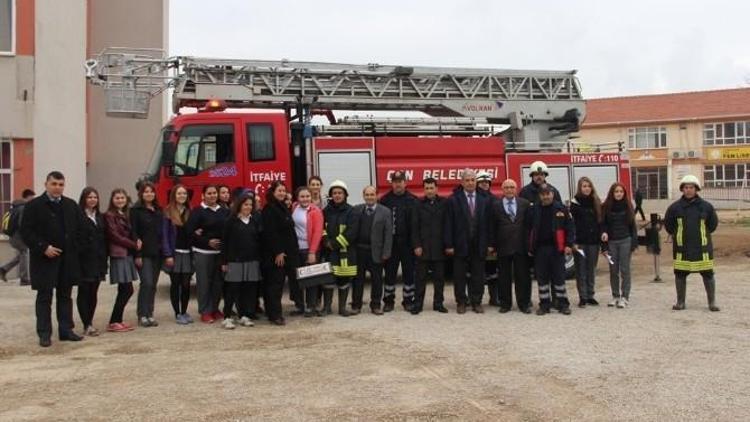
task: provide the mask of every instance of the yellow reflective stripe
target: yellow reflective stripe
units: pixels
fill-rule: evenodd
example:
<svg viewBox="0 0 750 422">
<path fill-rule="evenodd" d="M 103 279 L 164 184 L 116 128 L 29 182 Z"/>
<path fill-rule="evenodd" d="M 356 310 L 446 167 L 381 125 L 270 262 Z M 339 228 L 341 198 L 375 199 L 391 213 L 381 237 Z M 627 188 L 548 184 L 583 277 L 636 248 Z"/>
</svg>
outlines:
<svg viewBox="0 0 750 422">
<path fill-rule="evenodd" d="M 700 222 L 701 244 L 704 247 L 708 245 L 708 239 L 706 229 L 705 220 L 701 218 Z"/>
<path fill-rule="evenodd" d="M 680 253 L 679 251 L 676 255 L 675 260 L 675 262 L 680 261 L 684 260 L 682 259 L 683 255 L 681 252 Z"/>
<path fill-rule="evenodd" d="M 678 217 L 677 222 L 677 231 L 675 236 L 675 240 L 677 244 L 678 248 L 683 246 L 683 219 Z"/>
<path fill-rule="evenodd" d="M 707 260 L 706 259 L 699 261 L 681 261 L 675 260 L 674 265 L 674 269 L 684 271 L 693 272 L 697 272 L 711 270 L 714 268 L 713 260 Z"/>
<path fill-rule="evenodd" d="M 334 275 L 337 276 L 347 277 L 356 276 L 357 271 L 357 267 L 355 266 L 332 266 Z"/>
<path fill-rule="evenodd" d="M 336 238 L 336 239 L 341 246 L 345 248 L 349 246 L 349 242 L 348 241 L 343 234 L 346 230 L 346 226 L 345 224 L 341 224 L 340 226 L 339 224 L 339 234 Z"/>
</svg>

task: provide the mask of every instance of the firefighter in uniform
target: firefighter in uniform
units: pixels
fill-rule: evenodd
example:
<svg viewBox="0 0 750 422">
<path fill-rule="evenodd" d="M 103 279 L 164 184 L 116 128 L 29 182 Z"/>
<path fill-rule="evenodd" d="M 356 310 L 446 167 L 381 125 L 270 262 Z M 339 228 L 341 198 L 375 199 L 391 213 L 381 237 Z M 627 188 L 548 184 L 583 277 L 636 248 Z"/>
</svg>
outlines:
<svg viewBox="0 0 750 422">
<path fill-rule="evenodd" d="M 559 191 L 545 180 L 549 175 L 548 166 L 542 161 L 534 161 L 530 167 L 530 176 L 532 180 L 530 183 L 523 187 L 519 194 L 519 196 L 529 201 L 532 205 L 539 201 L 539 187 L 545 183 L 550 188 L 554 195 L 554 201 L 562 203 L 561 197 Z"/>
<path fill-rule="evenodd" d="M 403 285 L 403 294 L 402 305 L 406 311 L 410 311 L 414 303 L 415 295 L 414 267 L 415 259 L 411 246 L 410 233 L 411 214 L 413 209 L 417 204 L 418 198 L 406 189 L 405 173 L 399 170 L 394 172 L 391 177 L 392 190 L 380 199 L 380 203 L 391 210 L 393 218 L 393 231 L 392 256 L 386 263 L 384 294 L 384 312 L 394 311 L 396 281 L 399 265 L 401 266 Z"/>
<path fill-rule="evenodd" d="M 329 198 L 328 204 L 324 210 L 324 230 L 323 239 L 327 261 L 331 263 L 336 281 L 336 286 L 331 284 L 323 286 L 324 311 L 327 315 L 332 313 L 331 307 L 334 287 L 338 287 L 338 309 L 339 315 L 347 317 L 351 314 L 346 308 L 346 304 L 350 285 L 357 274 L 356 253 L 355 242 L 358 231 L 358 221 L 351 205 L 347 203 L 348 193 L 347 186 L 343 181 L 335 180 L 330 185 L 328 194 Z"/>
<path fill-rule="evenodd" d="M 681 180 L 680 187 L 683 196 L 671 205 L 667 210 L 664 223 L 667 232 L 673 236 L 673 251 L 675 280 L 677 301 L 672 310 L 685 310 L 685 303 L 687 276 L 691 273 L 700 273 L 703 279 L 707 297 L 708 306 L 711 311 L 717 311 L 721 309 L 716 305 L 713 251 L 711 236 L 718 226 L 718 219 L 714 207 L 708 202 L 699 197 L 697 192 L 701 190 L 699 179 L 692 175 L 687 175 Z"/>
<path fill-rule="evenodd" d="M 567 296 L 565 282 L 565 256 L 572 254 L 572 247 L 574 243 L 575 229 L 573 221 L 566 207 L 562 204 L 554 200 L 554 193 L 550 185 L 542 184 L 539 188 L 539 198 L 529 210 L 525 221 L 529 235 L 529 255 L 534 257 L 535 271 L 538 284 L 539 306 L 536 315 L 543 315 L 549 313 L 553 304 L 561 314 L 567 315 L 571 313 L 570 306 Z"/>
<path fill-rule="evenodd" d="M 489 306 L 500 307 L 499 296 L 498 270 L 497 263 L 498 258 L 496 254 L 488 254 L 485 264 L 484 276 L 489 295 Z M 490 200 L 493 207 L 498 198 L 491 193 L 492 175 L 486 171 L 479 171 L 477 174 L 477 192 L 485 194 Z"/>
</svg>

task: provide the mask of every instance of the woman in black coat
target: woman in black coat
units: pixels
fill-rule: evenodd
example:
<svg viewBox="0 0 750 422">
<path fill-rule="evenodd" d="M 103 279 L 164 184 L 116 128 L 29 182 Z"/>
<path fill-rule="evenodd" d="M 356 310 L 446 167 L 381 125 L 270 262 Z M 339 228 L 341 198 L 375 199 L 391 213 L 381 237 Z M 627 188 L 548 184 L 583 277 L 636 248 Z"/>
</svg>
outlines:
<svg viewBox="0 0 750 422">
<path fill-rule="evenodd" d="M 92 324 L 97 303 L 98 290 L 101 281 L 105 279 L 107 271 L 107 253 L 106 230 L 104 219 L 99 206 L 99 195 L 96 189 L 92 187 L 85 187 L 80 196 L 79 205 L 85 216 L 82 231 L 82 239 L 79 249 L 79 259 L 81 266 L 81 276 L 78 284 L 77 305 L 79 313 L 84 329 L 84 334 L 90 336 L 99 336 L 99 331 Z"/>
<path fill-rule="evenodd" d="M 582 177 L 578 181 L 576 194 L 570 205 L 570 211 L 574 221 L 576 230 L 574 259 L 576 271 L 577 287 L 579 298 L 579 307 L 583 308 L 587 305 L 598 306 L 598 301 L 594 298 L 595 292 L 595 278 L 601 244 L 601 228 L 602 216 L 601 201 L 591 180 L 587 177 Z"/>
<path fill-rule="evenodd" d="M 135 264 L 138 269 L 140 284 L 138 292 L 137 311 L 140 327 L 153 327 L 158 326 L 158 322 L 154 319 L 154 305 L 158 279 L 161 266 L 161 235 L 163 219 L 163 214 L 156 198 L 156 188 L 151 182 L 144 182 L 139 186 L 138 201 L 130 210 L 130 217 L 133 233 L 141 247 L 136 253 Z"/>
<path fill-rule="evenodd" d="M 286 198 L 286 186 L 280 181 L 273 181 L 269 187 L 266 197 L 266 205 L 263 209 L 262 214 L 263 235 L 265 250 L 264 266 L 267 276 L 264 281 L 264 301 L 266 308 L 266 314 L 270 321 L 278 325 L 285 325 L 285 320 L 282 315 L 281 301 L 283 292 L 285 277 L 294 278 L 299 264 L 299 252 L 294 223 L 291 212 L 284 202 Z"/>
</svg>

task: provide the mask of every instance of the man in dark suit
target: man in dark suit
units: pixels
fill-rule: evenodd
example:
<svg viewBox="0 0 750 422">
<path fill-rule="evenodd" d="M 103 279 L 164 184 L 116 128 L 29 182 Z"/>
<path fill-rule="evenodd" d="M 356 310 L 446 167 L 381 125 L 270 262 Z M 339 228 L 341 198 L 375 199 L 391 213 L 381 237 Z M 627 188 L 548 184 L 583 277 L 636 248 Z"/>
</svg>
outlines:
<svg viewBox="0 0 750 422">
<path fill-rule="evenodd" d="M 36 305 L 37 331 L 40 346 L 48 348 L 51 344 L 52 327 L 51 316 L 51 308 L 53 293 L 56 297 L 56 311 L 58 322 L 59 340 L 64 341 L 79 341 L 83 339 L 73 331 L 73 310 L 71 291 L 79 276 L 78 246 L 82 232 L 84 216 L 77 204 L 69 198 L 63 196 L 65 181 L 63 174 L 56 170 L 47 175 L 45 183 L 45 193 L 32 200 L 26 205 L 21 227 L 21 232 L 23 240 L 30 250 L 30 269 L 32 289 L 37 291 Z"/>
<path fill-rule="evenodd" d="M 447 200 L 437 195 L 437 181 L 433 178 L 428 178 L 423 181 L 424 198 L 419 201 L 412 214 L 412 221 L 411 225 L 412 233 L 411 237 L 414 253 L 417 258 L 416 271 L 416 301 L 410 312 L 415 316 L 422 311 L 425 295 L 427 274 L 431 271 L 434 288 L 433 299 L 433 310 L 442 313 L 448 312 L 444 305 L 445 255 L 443 243 L 443 231 Z"/>
<path fill-rule="evenodd" d="M 491 212 L 491 201 L 489 197 L 477 193 L 476 172 L 467 168 L 462 174 L 461 186 L 455 189 L 449 200 L 445 221 L 444 242 L 446 255 L 453 257 L 454 261 L 453 266 L 454 292 L 457 304 L 457 313 L 462 314 L 466 312 L 467 301 L 471 303 L 472 309 L 475 313 L 484 313 L 481 305 L 484 288 L 484 265 L 487 255 L 494 252 L 494 231 L 492 227 Z M 471 274 L 471 279 L 467 280 L 467 269 Z M 467 282 L 469 294 L 467 299 Z"/>
<path fill-rule="evenodd" d="M 359 260 L 357 268 L 357 276 L 354 282 L 353 287 L 352 314 L 360 314 L 363 303 L 364 283 L 366 274 L 369 270 L 372 280 L 371 284 L 370 303 L 371 312 L 376 315 L 382 315 L 381 302 L 383 295 L 383 265 L 390 258 L 393 238 L 393 218 L 390 210 L 386 207 L 377 203 L 377 189 L 372 186 L 366 186 L 363 191 L 363 198 L 366 203 L 354 206 L 353 213 L 359 216 L 360 222 L 356 240 L 357 256 Z"/>
<path fill-rule="evenodd" d="M 502 183 L 503 197 L 494 203 L 493 209 L 496 231 L 496 247 L 498 259 L 499 275 L 499 291 L 500 313 L 507 313 L 512 308 L 512 285 L 515 280 L 516 302 L 520 311 L 527 314 L 531 313 L 531 287 L 530 274 L 527 259 L 526 232 L 524 224 L 524 218 L 530 204 L 527 200 L 516 195 L 517 186 L 515 180 L 507 179 Z"/>
</svg>

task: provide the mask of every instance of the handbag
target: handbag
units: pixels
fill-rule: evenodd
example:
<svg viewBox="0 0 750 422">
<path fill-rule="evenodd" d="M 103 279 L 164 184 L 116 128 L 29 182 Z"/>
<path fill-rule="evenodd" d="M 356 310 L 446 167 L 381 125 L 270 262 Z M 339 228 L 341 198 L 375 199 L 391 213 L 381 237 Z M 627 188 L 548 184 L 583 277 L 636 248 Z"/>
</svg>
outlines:
<svg viewBox="0 0 750 422">
<path fill-rule="evenodd" d="M 297 281 L 300 287 L 305 288 L 334 283 L 335 280 L 330 262 L 325 262 L 306 266 L 298 267 L 296 271 Z"/>
</svg>

